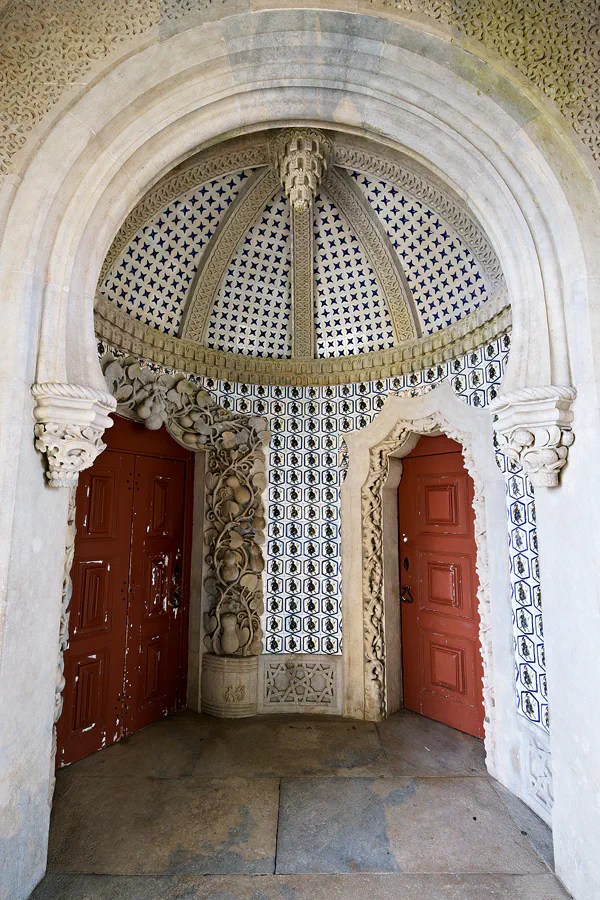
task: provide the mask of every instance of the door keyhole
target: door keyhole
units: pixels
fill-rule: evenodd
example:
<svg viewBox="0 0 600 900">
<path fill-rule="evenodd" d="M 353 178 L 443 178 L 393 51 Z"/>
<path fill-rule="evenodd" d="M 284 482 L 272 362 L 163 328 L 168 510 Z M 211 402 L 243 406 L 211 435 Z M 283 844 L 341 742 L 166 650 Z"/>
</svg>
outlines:
<svg viewBox="0 0 600 900">
<path fill-rule="evenodd" d="M 403 567 L 406 572 L 409 570 L 409 561 L 408 557 L 405 556 L 403 562 Z"/>
</svg>

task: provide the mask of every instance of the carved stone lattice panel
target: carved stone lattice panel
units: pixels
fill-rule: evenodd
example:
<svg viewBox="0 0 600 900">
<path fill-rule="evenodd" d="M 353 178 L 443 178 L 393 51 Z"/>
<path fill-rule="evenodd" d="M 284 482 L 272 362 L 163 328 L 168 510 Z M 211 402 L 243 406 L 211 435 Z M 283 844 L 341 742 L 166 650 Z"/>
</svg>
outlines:
<svg viewBox="0 0 600 900">
<path fill-rule="evenodd" d="M 332 714 L 341 714 L 340 669 L 340 659 L 335 657 L 292 655 L 281 658 L 261 657 L 260 664 L 261 697 L 258 711 L 265 713 L 272 712 L 283 713 L 297 710 L 309 712 L 322 712 Z"/>
<path fill-rule="evenodd" d="M 209 450 L 206 480 L 206 528 L 205 532 L 207 575 L 204 586 L 207 609 L 205 615 L 205 644 L 212 653 L 219 656 L 257 656 L 260 652 L 262 639 L 260 620 L 263 611 L 262 584 L 263 557 L 261 549 L 264 525 L 261 496 L 265 486 L 263 443 L 267 440 L 266 421 L 261 417 L 234 415 L 216 404 L 210 394 L 181 374 L 156 373 L 132 357 L 118 358 L 108 351 L 102 356 L 101 363 L 109 387 L 118 404 L 118 411 L 142 422 L 149 430 L 156 430 L 164 425 L 175 439 L 189 450 Z"/>
</svg>

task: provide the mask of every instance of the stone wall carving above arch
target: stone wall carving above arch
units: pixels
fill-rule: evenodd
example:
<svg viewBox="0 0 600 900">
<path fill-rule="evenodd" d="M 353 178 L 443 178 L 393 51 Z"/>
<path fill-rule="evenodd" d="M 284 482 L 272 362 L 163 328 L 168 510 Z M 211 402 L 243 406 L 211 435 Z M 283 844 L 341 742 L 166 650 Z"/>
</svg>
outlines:
<svg viewBox="0 0 600 900">
<path fill-rule="evenodd" d="M 0 58 L 2 65 L 3 108 L 2 127 L 4 138 L 0 159 L 0 173 L 11 172 L 15 155 L 25 144 L 34 127 L 77 85 L 85 85 L 99 62 L 119 51 L 126 52 L 140 40 L 155 40 L 162 25 L 167 36 L 175 25 L 194 24 L 238 12 L 235 5 L 213 0 L 111 0 L 101 8 L 89 0 L 55 0 L 50 4 L 11 0 L 0 11 Z M 357 13 L 396 15 L 426 31 L 428 18 L 433 28 L 445 27 L 453 30 L 458 40 L 471 42 L 474 52 L 482 56 L 495 56 L 516 70 L 562 113 L 596 160 L 600 162 L 600 87 L 597 80 L 599 9 L 595 0 L 577 0 L 566 5 L 555 0 L 533 0 L 527 4 L 517 0 L 484 0 L 478 3 L 473 0 L 358 0 Z"/>
</svg>

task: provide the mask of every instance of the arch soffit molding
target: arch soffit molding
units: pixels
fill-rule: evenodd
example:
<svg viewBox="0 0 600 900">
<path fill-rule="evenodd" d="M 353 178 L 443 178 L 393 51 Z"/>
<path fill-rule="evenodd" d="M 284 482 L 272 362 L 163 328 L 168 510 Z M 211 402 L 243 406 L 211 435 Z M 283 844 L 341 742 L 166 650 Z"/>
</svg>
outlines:
<svg viewBox="0 0 600 900">
<path fill-rule="evenodd" d="M 73 252 L 82 236 L 95 231 L 98 238 L 96 242 L 97 247 L 102 245 L 110 225 L 110 220 L 114 221 L 114 212 L 110 217 L 105 215 L 106 204 L 108 201 L 107 192 L 97 187 L 99 183 L 98 179 L 99 171 L 95 171 L 93 177 L 96 188 L 93 192 L 94 203 L 90 200 L 86 207 L 87 213 L 86 217 L 76 216 L 77 221 L 69 222 L 75 208 L 82 209 L 77 203 L 82 195 L 90 196 L 87 182 L 94 167 L 81 178 L 81 171 L 75 172 L 76 167 L 72 166 L 80 147 L 80 142 L 74 141 L 72 153 L 57 154 L 61 159 L 61 166 L 56 167 L 56 158 L 57 142 L 62 146 L 70 128 L 73 124 L 74 117 L 70 116 L 70 122 L 66 122 L 64 117 L 59 122 L 55 142 L 51 131 L 43 147 L 39 149 L 34 159 L 34 163 L 30 168 L 37 176 L 46 168 L 49 176 L 49 195 L 52 195 L 52 185 L 57 178 L 63 179 L 69 177 L 69 170 L 71 166 L 72 178 L 80 180 L 78 185 L 72 179 L 73 191 L 71 195 L 71 200 L 61 212 L 61 224 L 59 240 L 47 240 L 46 245 L 46 258 L 48 262 L 48 271 L 53 274 L 61 271 L 73 288 L 70 292 L 71 304 L 81 305 L 89 295 L 84 286 L 94 270 L 95 262 L 95 253 L 87 254 L 85 264 L 80 254 Z M 531 205 L 542 205 L 545 211 L 543 218 L 546 223 L 553 222 L 560 222 L 563 229 L 564 242 L 560 240 L 561 235 L 555 235 L 551 243 L 555 257 L 553 264 L 556 270 L 554 274 L 549 273 L 549 284 L 558 285 L 556 273 L 563 270 L 569 280 L 572 270 L 572 264 L 581 263 L 580 271 L 586 271 L 584 255 L 567 197 L 562 190 L 547 163 L 543 162 L 544 158 L 540 151 L 534 148 L 533 156 L 538 155 L 550 177 L 545 190 L 536 191 L 536 177 L 533 169 L 527 172 L 527 179 L 523 180 L 523 170 L 519 173 L 524 190 L 529 191 Z M 563 341 L 563 346 L 557 348 L 558 352 L 552 356 L 544 350 L 543 356 L 548 362 L 536 363 L 535 368 L 540 371 L 549 366 L 554 364 L 554 358 L 564 359 L 566 352 L 566 342 L 562 337 L 564 333 L 564 318 L 561 305 L 561 290 L 551 290 L 542 295 L 546 304 L 544 316 L 543 310 L 544 302 L 537 313 L 540 329 L 535 335 L 538 344 L 544 344 L 540 340 L 540 336 L 548 335 L 547 321 L 549 316 L 556 322 L 562 321 L 555 332 L 559 334 L 559 342 Z M 528 399 L 526 406 L 520 401 L 510 397 L 508 401 L 512 417 L 508 425 L 508 418 L 503 420 L 504 412 L 499 409 L 499 431 L 503 434 L 508 433 L 508 442 L 516 429 L 520 428 L 534 436 L 534 445 L 537 441 L 534 429 L 537 425 L 532 424 L 530 412 L 533 400 Z M 540 382 L 536 376 L 528 374 L 529 366 L 528 341 L 532 341 L 535 330 L 531 325 L 535 324 L 533 312 L 529 308 L 530 320 L 530 326 L 524 336 L 517 336 L 515 343 L 518 348 L 518 366 L 511 363 L 512 386 L 516 380 L 525 384 L 529 383 L 529 390 L 535 390 L 535 384 Z M 550 433 L 550 428 L 546 426 L 544 440 L 540 444 L 540 448 L 556 453 L 559 447 L 565 449 L 567 445 L 562 443 L 562 435 L 565 430 L 569 431 L 569 423 L 565 421 L 564 410 L 560 410 L 558 417 L 554 414 L 558 405 L 562 406 L 571 403 L 572 389 L 570 396 L 563 396 L 559 398 L 554 398 L 554 408 L 553 415 L 560 434 L 558 443 Z M 26 174 L 14 195 L 14 199 L 23 200 L 23 203 L 14 203 L 11 211 L 17 219 L 39 205 L 39 194 L 31 188 L 34 187 L 28 178 Z M 126 207 L 133 190 L 138 190 L 132 184 L 126 189 L 127 181 L 131 179 L 130 169 L 127 177 L 120 170 L 112 182 L 112 203 L 113 209 Z M 534 296 L 531 289 L 539 274 L 536 263 L 529 252 L 523 252 L 523 258 L 517 268 L 511 273 L 518 280 L 523 278 L 524 273 L 528 270 L 529 286 L 530 290 L 524 290 L 518 302 L 525 302 L 526 298 Z M 156 130 L 150 139 L 155 145 L 156 150 L 160 145 L 161 141 L 166 141 L 165 148 L 170 141 L 175 140 L 179 145 L 179 152 L 171 155 L 171 158 L 184 155 L 183 143 L 187 144 L 189 149 L 189 134 L 186 138 L 179 132 L 176 136 L 165 129 L 161 135 Z M 92 340 L 90 335 L 85 338 L 87 342 L 87 348 L 83 356 L 83 362 L 78 367 L 78 371 L 84 374 L 89 368 L 90 374 L 90 383 L 98 385 L 98 378 L 91 373 L 94 368 L 91 350 Z M 14 229 L 5 229 L 5 248 L 9 253 L 10 258 L 20 258 L 25 251 L 14 245 L 14 237 L 9 236 L 16 233 L 22 235 L 24 228 Z M 509 219 L 515 224 L 514 219 L 499 216 L 504 219 L 504 224 L 497 227 L 495 231 L 495 238 L 501 237 L 504 228 L 504 235 L 502 253 L 503 266 L 506 272 L 504 253 L 510 254 L 507 228 Z M 49 370 L 68 370 L 68 365 L 64 362 L 58 362 L 40 357 L 38 371 L 47 375 Z M 64 309 L 49 312 L 49 321 L 54 317 L 58 316 L 56 324 L 58 332 L 64 332 L 68 316 Z M 244 124 L 240 119 L 252 115 L 251 103 L 247 103 L 243 110 L 236 105 L 235 115 L 237 128 Z M 477 195 L 484 196 L 478 189 L 484 187 L 485 177 L 479 177 L 472 181 L 474 206 L 477 210 Z M 484 142 L 478 144 L 476 132 L 471 132 L 470 149 L 480 147 L 474 151 L 485 158 Z M 166 48 L 153 45 L 142 50 L 138 57 L 144 54 L 150 54 L 146 58 L 147 63 L 155 52 L 164 54 Z M 477 118 L 485 106 L 494 102 L 487 96 L 479 105 L 478 109 L 473 108 L 473 113 Z M 53 423 L 41 408 L 37 413 L 39 421 L 45 426 Z M 62 265 L 61 260 L 66 252 L 65 237 L 68 244 L 71 262 L 68 266 Z M 130 163 L 134 161 L 136 153 L 140 153 L 142 148 L 134 142 L 130 150 Z M 46 207 L 39 209 L 39 215 L 35 223 L 35 233 L 40 234 L 40 224 Z M 117 184 L 124 189 L 119 202 L 115 205 L 114 191 Z M 487 183 L 488 190 L 487 195 L 491 196 L 495 193 L 491 190 L 494 179 L 491 169 L 484 175 L 491 177 L 493 181 Z M 375 98 L 370 101 L 369 107 L 373 109 L 382 107 L 379 98 Z M 228 129 L 233 128 L 234 118 L 220 122 L 223 128 Z M 483 216 L 484 221 L 489 219 L 489 210 L 485 210 L 485 201 L 479 214 Z M 342 122 L 348 118 L 347 126 L 354 127 L 351 118 L 344 113 L 339 116 Z M 148 165 L 145 170 L 142 177 L 148 179 L 151 175 L 153 165 Z M 102 78 L 94 86 L 91 91 L 103 91 Z M 389 126 L 389 140 L 394 140 L 393 133 L 396 127 L 392 122 Z M 124 106 L 129 102 L 128 91 L 123 91 L 122 105 Z M 34 243 L 20 240 L 21 245 L 26 246 L 29 254 Z M 534 231 L 541 226 L 538 221 L 531 220 L 530 224 Z M 50 221 L 51 232 L 57 236 L 56 219 L 53 225 Z M 75 289 L 73 278 L 79 280 L 82 290 Z M 527 470 L 527 462 L 521 450 L 516 449 L 525 465 Z M 543 386 L 545 391 L 552 390 L 552 386 L 546 381 Z M 98 122 L 98 136 L 102 131 L 105 123 Z M 509 195 L 511 190 L 510 177 L 505 183 Z M 294 113 L 294 109 L 287 103 L 287 115 Z M 567 162 L 568 168 L 573 169 L 573 160 L 571 156 Z M 440 160 L 433 160 L 434 166 L 439 170 L 444 171 L 438 164 Z M 154 170 L 158 166 L 162 166 L 164 172 L 164 162 L 154 162 Z M 448 178 L 452 179 L 456 174 L 456 164 L 453 172 L 449 172 Z M 509 157 L 516 148 L 508 146 L 507 151 Z M 138 117 L 139 126 L 143 128 L 143 115 Z M 482 127 L 482 121 L 479 117 L 475 130 Z M 561 364 L 563 375 L 568 369 L 568 365 Z M 519 223 L 518 228 L 527 228 L 524 221 Z M 80 317 L 81 313 L 74 309 L 74 318 Z M 370 122 L 366 121 L 364 125 L 365 130 L 369 130 Z M 444 102 L 450 100 L 450 95 L 447 90 Z M 565 375 L 561 380 L 563 385 L 569 380 Z M 47 385 L 53 383 L 48 377 L 43 383 Z M 132 60 L 127 60 L 120 65 L 126 67 Z M 565 253 L 570 256 L 571 264 L 566 261 Z M 75 378 L 73 387 L 82 383 Z M 107 166 L 106 158 L 99 166 Z M 457 119 L 457 127 L 462 127 L 462 123 Z M 52 166 L 50 166 L 49 154 L 52 154 Z M 556 153 L 560 156 L 560 150 L 555 146 Z M 283 107 L 281 103 L 277 109 L 283 111 Z M 21 207 L 18 213 L 13 211 L 19 206 Z M 403 143 L 410 148 L 410 141 Z M 116 157 L 111 157 L 111 164 L 113 164 Z M 546 236 L 540 233 L 540 241 Z M 80 353 L 77 357 L 80 362 L 82 357 Z M 527 204 L 521 206 L 524 212 Z M 320 91 L 312 87 L 316 94 Z M 210 137 L 205 131 L 206 137 L 210 141 Z M 503 421 L 507 428 L 503 431 Z M 366 108 L 367 118 L 370 110 Z M 64 381 L 70 383 L 68 376 Z M 326 94 L 330 88 L 324 88 Z M 202 118 L 202 113 L 198 109 L 198 113 Z M 518 377 L 512 374 L 518 371 Z M 452 76 L 447 81 L 452 83 Z M 462 159 L 463 165 L 468 160 Z M 522 446 L 517 440 L 517 447 Z M 123 152 L 119 158 L 124 159 Z M 149 102 L 146 96 L 144 103 Z M 513 349 L 513 360 L 516 355 Z M 393 25 L 397 28 L 405 26 Z M 461 108 L 461 116 L 465 110 Z M 406 121 L 411 118 L 404 116 Z M 544 403 L 549 399 L 545 396 Z M 532 146 L 536 147 L 534 139 Z M 66 351 L 60 350 L 61 355 Z M 105 185 L 109 182 L 105 178 Z M 439 99 L 439 90 L 436 99 Z M 534 282 L 530 281 L 533 275 Z M 249 125 L 251 119 L 247 119 Z M 521 162 L 525 159 L 521 156 Z M 248 93 L 247 98 L 252 96 Z M 286 99 L 281 97 L 282 102 Z M 172 39 L 176 40 L 178 35 Z M 415 114 L 413 109 L 411 115 Z M 463 145 L 463 156 L 465 149 Z M 550 314 L 551 309 L 555 310 Z M 552 167 L 556 169 L 556 164 Z M 478 170 L 482 171 L 478 165 Z M 72 418 L 77 419 L 76 415 Z M 49 252 L 52 247 L 52 253 Z"/>
<path fill-rule="evenodd" d="M 488 757 L 495 758 L 495 728 L 493 665 L 493 650 L 491 638 L 491 593 L 488 560 L 488 524 L 486 518 L 486 487 L 493 482 L 502 482 L 502 475 L 496 464 L 492 438 L 492 418 L 489 412 L 470 408 L 456 397 L 449 383 L 445 382 L 417 398 L 390 396 L 373 422 L 360 432 L 347 435 L 349 467 L 342 493 L 342 529 L 352 519 L 360 522 L 360 528 L 348 529 L 355 534 L 352 546 L 346 545 L 348 561 L 358 557 L 357 569 L 348 573 L 344 594 L 346 616 L 352 607 L 361 609 L 364 676 L 364 695 L 363 706 L 365 718 L 381 719 L 387 716 L 385 618 L 384 523 L 384 488 L 390 473 L 390 458 L 406 456 L 414 445 L 414 437 L 442 433 L 461 444 L 466 468 L 473 481 L 474 533 L 477 551 L 476 566 L 479 584 L 477 594 L 480 623 L 480 640 L 483 665 L 483 696 L 485 712 L 485 743 Z M 357 585 L 351 598 L 346 596 L 352 580 Z M 342 559 L 343 571 L 347 570 L 346 559 Z"/>
</svg>

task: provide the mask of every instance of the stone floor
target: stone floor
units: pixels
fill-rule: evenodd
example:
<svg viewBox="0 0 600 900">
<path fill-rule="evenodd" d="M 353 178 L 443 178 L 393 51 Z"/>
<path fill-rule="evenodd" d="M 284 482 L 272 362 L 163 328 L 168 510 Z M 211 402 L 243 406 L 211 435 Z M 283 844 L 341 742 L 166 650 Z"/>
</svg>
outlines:
<svg viewBox="0 0 600 900">
<path fill-rule="evenodd" d="M 555 900 L 568 897 L 551 872 L 551 835 L 543 823 L 485 773 L 482 742 L 409 712 L 401 712 L 382 724 L 301 716 L 224 721 L 184 711 L 59 772 L 51 824 L 48 874 L 32 895 L 32 900 L 285 900 Z"/>
</svg>

